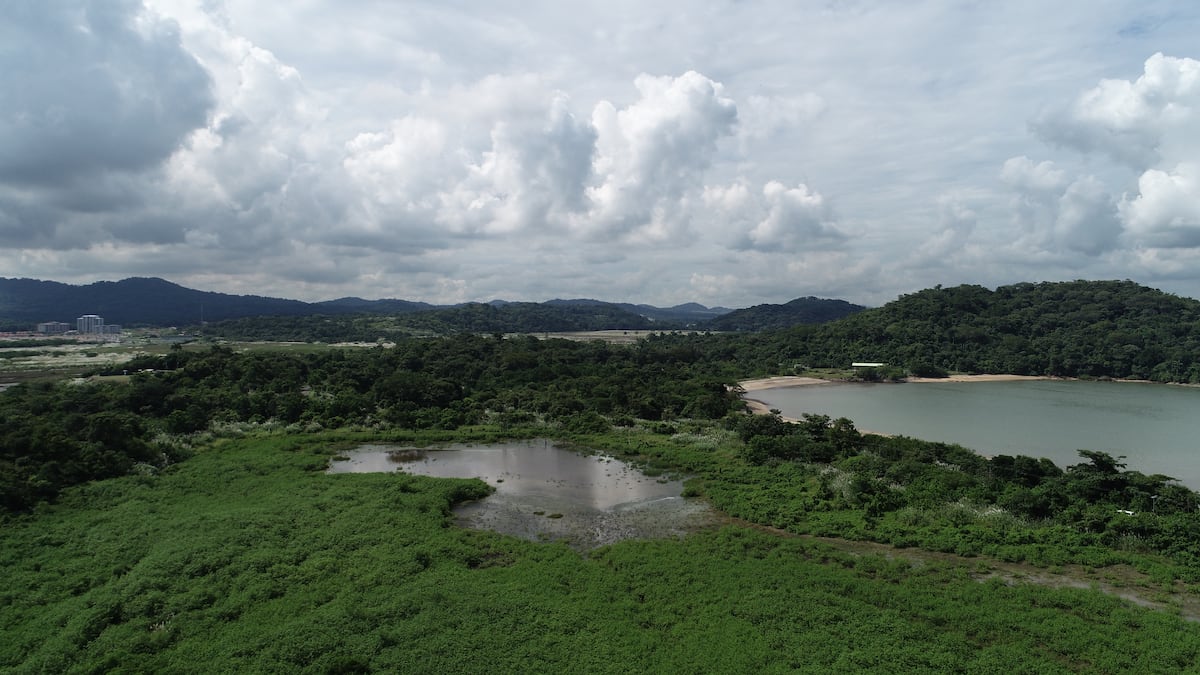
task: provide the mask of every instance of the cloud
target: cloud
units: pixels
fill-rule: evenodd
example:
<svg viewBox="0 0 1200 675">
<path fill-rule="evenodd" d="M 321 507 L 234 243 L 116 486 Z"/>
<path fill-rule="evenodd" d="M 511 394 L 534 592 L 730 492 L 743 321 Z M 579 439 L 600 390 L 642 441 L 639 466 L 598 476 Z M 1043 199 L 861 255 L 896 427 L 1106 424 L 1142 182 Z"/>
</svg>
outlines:
<svg viewBox="0 0 1200 675">
<path fill-rule="evenodd" d="M 873 304 L 932 283 L 1037 280 L 1061 275 L 1154 278 L 1159 264 L 1180 291 L 1194 294 L 1196 168 L 1200 150 L 1195 51 L 1200 11 L 1132 2 L 999 9 L 988 3 L 917 2 L 903 8 L 840 3 L 822 9 L 781 3 L 584 3 L 538 8 L 411 1 L 399 12 L 378 3 L 311 1 L 279 7 L 251 0 L 143 0 L 15 0 L 0 14 L 0 267 L 5 273 L 85 281 L 140 273 L 226 291 L 319 297 L 388 295 L 433 300 L 599 296 L 667 303 L 695 300 L 738 306 L 826 292 Z"/>
<path fill-rule="evenodd" d="M 1142 75 L 1133 81 L 1114 79 L 1103 79 L 1096 87 L 1084 92 L 1069 106 L 1046 112 L 1033 123 L 1034 130 L 1047 142 L 1085 152 L 1106 154 L 1134 168 L 1141 169 L 1182 154 L 1193 156 L 1200 147 L 1200 129 L 1197 124 L 1200 113 L 1200 62 L 1190 58 L 1178 58 L 1156 53 L 1145 61 Z"/>
<path fill-rule="evenodd" d="M 439 206 L 438 194 L 448 187 L 447 182 L 462 178 L 449 174 L 457 149 L 452 143 L 449 129 L 439 120 L 411 115 L 391 121 L 385 130 L 360 132 L 346 143 L 340 166 L 347 180 L 347 191 L 336 198 L 348 203 L 344 218 L 333 218 L 333 227 L 318 237 L 336 244 L 374 246 L 386 250 L 394 250 L 398 242 L 390 241 L 396 239 L 412 242 L 412 237 L 404 234 L 407 227 L 429 227 L 435 220 Z"/>
<path fill-rule="evenodd" d="M 1012 157 L 1004 162 L 1001 172 L 1001 180 L 1011 187 L 1024 194 L 1039 197 L 1055 193 L 1062 190 L 1066 184 L 1065 172 L 1057 168 L 1052 161 L 1044 161 L 1036 164 L 1026 156 Z"/>
<path fill-rule="evenodd" d="M 696 297 L 719 297 L 730 288 L 738 287 L 743 281 L 740 277 L 730 274 L 717 275 L 713 274 L 693 273 L 689 279 L 689 285 Z"/>
<path fill-rule="evenodd" d="M 1068 251 L 1094 257 L 1116 248 L 1122 230 L 1115 201 L 1101 181 L 1089 175 L 1072 180 L 1052 161 L 1035 163 L 1026 156 L 1007 159 L 1000 173 L 1001 180 L 1012 190 L 1012 213 L 1021 233 L 1015 241 L 1016 246 L 1051 251 Z"/>
<path fill-rule="evenodd" d="M 1059 199 L 1053 230 L 1055 240 L 1066 249 L 1093 256 L 1107 252 L 1115 248 L 1122 231 L 1113 200 L 1102 183 L 1092 176 L 1084 176 L 1071 183 Z"/>
<path fill-rule="evenodd" d="M 738 135 L 742 142 L 745 151 L 751 143 L 766 142 L 780 133 L 805 126 L 821 116 L 828 108 L 827 102 L 817 94 L 810 91 L 797 95 L 768 96 L 758 95 L 749 96 L 738 109 Z"/>
<path fill-rule="evenodd" d="M 147 13 L 133 0 L 97 0 L 89 2 L 42 2 L 16 0 L 7 7 L 0 31 L 0 73 L 0 181 L 12 185 L 59 189 L 111 172 L 140 172 L 158 166 L 180 148 L 192 130 L 204 125 L 214 103 L 210 78 L 194 57 L 181 47 L 178 24 Z"/>
<path fill-rule="evenodd" d="M 1134 81 L 1107 79 L 1078 97 L 1071 107 L 1051 115 L 1039 129 L 1050 139 L 1082 151 L 1106 153 L 1139 172 L 1136 195 L 1122 197 L 1118 206 L 1119 222 L 1109 218 L 1100 186 L 1094 182 L 1063 197 L 1071 200 L 1057 229 L 1068 232 L 1068 237 L 1084 243 L 1083 250 L 1094 251 L 1110 245 L 1115 229 L 1123 226 L 1137 246 L 1174 248 L 1200 246 L 1200 184 L 1196 159 L 1200 154 L 1200 61 L 1156 54 L 1145 61 L 1142 74 Z M 1088 229 L 1081 240 L 1072 235 L 1083 232 L 1084 225 Z"/>
<path fill-rule="evenodd" d="M 1200 247 L 1200 164 L 1193 162 L 1182 162 L 1171 171 L 1152 169 L 1143 173 L 1139 179 L 1137 196 L 1123 200 L 1120 205 L 1120 215 L 1132 234 L 1149 246 L 1170 248 L 1181 247 Z"/>
<path fill-rule="evenodd" d="M 958 199 L 947 195 L 938 199 L 938 223 L 940 229 L 920 245 L 916 252 L 916 260 L 928 263 L 954 257 L 962 251 L 978 222 L 978 214 Z"/>
<path fill-rule="evenodd" d="M 724 244 L 733 249 L 781 253 L 793 253 L 804 250 L 825 250 L 845 242 L 849 238 L 839 228 L 832 208 L 825 197 L 805 184 L 789 187 L 778 181 L 768 181 L 757 194 L 743 180 L 727 186 L 708 186 L 702 194 L 701 202 L 710 219 L 716 219 L 712 229 L 724 231 Z"/>
<path fill-rule="evenodd" d="M 483 154 L 481 161 L 468 167 L 469 176 L 450 193 L 442 195 L 443 207 L 437 219 L 457 231 L 480 231 L 493 234 L 508 234 L 525 229 L 564 228 L 570 214 L 582 213 L 585 208 L 585 192 L 592 175 L 592 164 L 597 134 L 588 122 L 579 120 L 570 112 L 567 97 L 558 93 L 550 103 L 540 124 L 532 124 L 525 120 L 501 120 L 494 125 L 491 136 L 492 148 Z"/>
<path fill-rule="evenodd" d="M 355 202 L 355 217 L 332 235 L 339 238 L 368 236 L 398 241 L 428 240 L 433 248 L 436 242 L 501 236 L 566 228 L 569 216 L 587 211 L 585 190 L 591 180 L 596 134 L 588 121 L 576 118 L 565 94 L 549 91 L 537 81 L 522 77 L 504 87 L 499 78 L 489 77 L 472 87 L 459 88 L 451 96 L 469 103 L 466 119 L 456 119 L 455 113 L 434 117 L 413 115 L 392 121 L 387 130 L 360 132 L 347 144 L 341 162 Z M 490 135 L 477 139 L 463 129 L 490 128 Z"/>
<path fill-rule="evenodd" d="M 771 181 L 765 185 L 762 192 L 767 211 L 766 215 L 747 233 L 744 242 L 745 247 L 759 250 L 792 252 L 804 249 L 819 249 L 845 240 L 845 236 L 832 223 L 832 212 L 824 197 L 803 184 L 790 188 L 777 181 Z"/>
<path fill-rule="evenodd" d="M 158 223 L 137 214 L 155 202 L 159 171 L 187 146 L 193 132 L 205 125 L 216 103 L 209 74 L 181 43 L 178 24 L 150 13 L 133 1 L 36 3 L 19 1 L 7 4 L 4 19 L 0 24 L 0 157 L 0 241 L 4 246 L 56 249 L 86 248 L 106 239 L 159 242 L 183 239 L 178 224 Z"/>
<path fill-rule="evenodd" d="M 718 140 L 732 134 L 737 120 L 737 108 L 733 100 L 725 96 L 721 85 L 694 71 L 690 71 L 678 77 L 657 77 L 641 74 L 634 81 L 641 98 L 620 110 L 607 100 L 598 104 L 591 115 L 597 135 L 597 150 L 593 167 L 599 183 L 586 190 L 591 207 L 586 217 L 577 222 L 589 236 L 608 238 L 636 234 L 650 241 L 671 240 L 687 227 L 681 216 L 681 202 L 688 193 L 701 187 L 704 171 L 712 165 Z"/>
<path fill-rule="evenodd" d="M 162 201 L 194 216 L 191 231 L 209 238 L 215 247 L 228 250 L 232 260 L 240 260 L 244 252 L 255 251 L 269 255 L 289 248 L 295 239 L 314 233 L 327 233 L 346 217 L 347 203 L 342 193 L 346 185 L 343 175 L 330 166 L 335 142 L 323 125 L 328 112 L 316 103 L 299 72 L 278 59 L 273 53 L 236 34 L 221 15 L 200 14 L 190 17 L 188 47 L 198 54 L 212 76 L 218 100 L 207 125 L 194 133 L 187 148 L 171 158 L 162 175 Z"/>
</svg>

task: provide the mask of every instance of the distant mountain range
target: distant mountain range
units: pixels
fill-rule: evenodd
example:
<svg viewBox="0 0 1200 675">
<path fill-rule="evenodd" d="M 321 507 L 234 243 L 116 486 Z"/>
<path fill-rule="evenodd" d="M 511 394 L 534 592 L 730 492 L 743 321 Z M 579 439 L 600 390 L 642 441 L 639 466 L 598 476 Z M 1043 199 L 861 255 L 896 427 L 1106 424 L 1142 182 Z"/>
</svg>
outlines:
<svg viewBox="0 0 1200 675">
<path fill-rule="evenodd" d="M 110 324 L 165 326 L 195 324 L 232 318 L 261 315 L 301 315 L 336 311 L 300 301 L 249 295 L 233 295 L 189 289 L 158 278 L 129 278 L 115 282 L 103 281 L 81 286 L 28 279 L 0 279 L 0 325 L 10 328 L 17 326 L 27 329 L 40 322 L 55 321 L 74 323 L 76 317 L 86 314 L 99 314 Z"/>
<path fill-rule="evenodd" d="M 613 303 L 588 299 L 574 299 L 568 300 L 554 299 L 542 304 L 553 306 L 572 306 L 576 307 L 606 305 L 616 307 L 629 313 L 645 317 L 653 321 L 688 324 L 694 324 L 703 323 L 729 313 L 734 310 L 722 307 L 716 307 L 710 308 L 694 302 L 678 305 L 668 308 L 661 308 L 645 304 Z"/>
<path fill-rule="evenodd" d="M 430 312 L 452 326 L 464 315 L 477 316 L 479 303 L 440 305 L 396 299 L 369 300 L 353 297 L 313 303 L 252 295 L 235 295 L 190 289 L 159 278 L 130 278 L 114 282 L 104 281 L 80 286 L 51 281 L 0 278 L 0 330 L 29 330 L 39 322 L 59 321 L 73 324 L 76 317 L 86 314 L 99 314 L 107 323 L 128 326 L 185 326 L 251 317 L 372 314 L 392 315 Z M 690 303 L 663 308 L 643 304 L 613 303 L 590 299 L 556 299 L 541 303 L 513 303 L 499 299 L 487 304 L 492 307 L 519 306 L 524 317 L 538 317 L 534 330 L 560 330 L 562 326 L 577 324 L 582 311 L 592 317 L 590 325 L 613 329 L 644 329 L 649 327 L 752 331 L 833 320 L 864 309 L 841 300 L 828 300 L 806 297 L 781 305 L 762 305 L 740 310 Z"/>
<path fill-rule="evenodd" d="M 802 324 L 818 324 L 836 320 L 861 311 L 867 308 L 843 300 L 823 299 L 810 296 L 796 299 L 784 304 L 763 304 L 726 313 L 711 320 L 706 327 L 716 331 L 733 331 L 738 332 L 780 329 Z"/>
</svg>

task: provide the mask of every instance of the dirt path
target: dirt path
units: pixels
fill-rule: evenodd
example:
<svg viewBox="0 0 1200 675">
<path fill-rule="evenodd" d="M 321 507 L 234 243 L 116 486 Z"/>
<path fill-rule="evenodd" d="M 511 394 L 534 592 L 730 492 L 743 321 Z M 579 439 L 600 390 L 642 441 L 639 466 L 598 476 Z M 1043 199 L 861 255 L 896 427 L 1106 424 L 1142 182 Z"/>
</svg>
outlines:
<svg viewBox="0 0 1200 675">
<path fill-rule="evenodd" d="M 1032 583 L 1054 588 L 1091 588 L 1123 599 L 1139 606 L 1178 614 L 1186 620 L 1200 622 L 1200 595 L 1189 592 L 1183 582 L 1175 582 L 1171 589 L 1166 589 L 1127 564 L 1094 569 L 1078 565 L 1057 566 L 1052 570 L 1024 563 L 1011 563 L 984 557 L 966 557 L 870 542 L 792 534 L 783 530 L 731 518 L 730 523 L 786 537 L 797 537 L 826 544 L 837 550 L 857 555 L 879 555 L 889 558 L 907 560 L 914 564 L 934 562 L 972 567 L 972 576 L 979 581 L 998 578 L 1009 584 Z M 825 384 L 831 381 L 812 377 L 784 376 L 739 382 L 744 392 L 760 391 L 771 388 Z M 909 378 L 910 382 L 965 382 L 1052 379 L 1047 377 L 1007 375 L 959 375 L 941 379 Z M 756 414 L 768 414 L 771 408 L 763 401 L 743 396 L 750 411 Z M 793 418 L 783 417 L 787 421 L 798 421 Z M 865 430 L 858 430 L 862 433 L 873 433 Z"/>
<path fill-rule="evenodd" d="M 1127 565 L 1119 565 L 1093 569 L 1079 565 L 1058 566 L 1053 570 L 1024 563 L 1012 563 L 981 556 L 968 557 L 872 542 L 794 534 L 781 529 L 730 518 L 729 523 L 787 538 L 797 538 L 821 543 L 842 552 L 858 555 L 876 555 L 891 559 L 905 560 L 914 565 L 933 563 L 964 566 L 970 570 L 971 577 L 981 582 L 997 578 L 1008 584 L 1029 583 L 1054 588 L 1070 588 L 1091 589 L 1115 596 L 1141 607 L 1177 614 L 1187 621 L 1200 622 L 1200 595 L 1189 592 L 1183 582 L 1175 582 L 1172 589 L 1168 590 L 1150 580 L 1148 576 Z"/>
</svg>

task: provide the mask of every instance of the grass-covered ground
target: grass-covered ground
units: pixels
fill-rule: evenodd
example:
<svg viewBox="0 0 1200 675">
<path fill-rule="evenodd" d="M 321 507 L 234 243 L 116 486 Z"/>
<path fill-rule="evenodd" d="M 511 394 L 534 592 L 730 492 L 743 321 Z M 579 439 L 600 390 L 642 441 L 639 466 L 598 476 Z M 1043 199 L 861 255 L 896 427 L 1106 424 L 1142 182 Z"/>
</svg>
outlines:
<svg viewBox="0 0 1200 675">
<path fill-rule="evenodd" d="M 0 595 L 0 670 L 15 672 L 715 672 L 1177 672 L 1195 669 L 1200 656 L 1200 628 L 1171 614 L 1142 609 L 1096 591 L 975 580 L 968 565 L 929 563 L 843 553 L 822 544 L 733 526 L 672 541 L 627 542 L 582 555 L 561 544 L 541 544 L 452 526 L 450 504 L 487 492 L 479 481 L 422 478 L 397 474 L 324 474 L 327 459 L 347 442 L 347 437 L 261 435 L 220 441 L 161 473 L 95 482 L 66 491 L 58 504 L 6 521 L 0 531 L 0 560 L 7 578 Z M 668 467 L 689 465 L 708 474 L 693 492 L 708 492 L 713 502 L 771 500 L 771 492 L 731 487 L 763 468 L 742 469 L 719 443 L 683 436 L 657 444 L 632 434 L 608 442 Z"/>
</svg>

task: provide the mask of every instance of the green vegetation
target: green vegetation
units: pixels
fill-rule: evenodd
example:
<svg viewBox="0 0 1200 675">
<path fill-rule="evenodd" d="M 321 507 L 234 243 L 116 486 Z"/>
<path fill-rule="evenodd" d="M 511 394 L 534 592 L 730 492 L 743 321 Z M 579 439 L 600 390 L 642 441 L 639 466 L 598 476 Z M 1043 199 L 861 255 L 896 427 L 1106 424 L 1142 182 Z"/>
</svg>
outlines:
<svg viewBox="0 0 1200 675">
<path fill-rule="evenodd" d="M 1101 566 L 1126 563 L 1165 579 L 1181 578 L 1200 583 L 1200 496 L 1168 477 L 1124 470 L 1125 465 L 1106 453 L 1082 450 L 1082 462 L 1063 469 L 1046 459 L 1001 455 L 988 460 L 960 446 L 908 438 L 858 434 L 849 420 L 807 415 L 796 425 L 768 416 L 735 417 L 729 421 L 743 443 L 739 451 L 751 466 L 725 466 L 714 483 L 704 478 L 704 490 L 725 512 L 793 532 L 886 542 L 898 546 L 1045 565 L 1078 564 Z M 731 478 L 734 467 L 745 476 Z"/>
<path fill-rule="evenodd" d="M 610 423 L 603 417 L 658 419 L 678 417 L 718 418 L 741 406 L 728 381 L 714 377 L 698 362 L 701 354 L 658 339 L 631 348 L 563 340 L 509 339 L 464 335 L 450 339 L 402 341 L 390 349 L 257 350 L 241 353 L 219 346 L 200 351 L 180 349 L 127 361 L 106 374 L 135 373 L 125 382 L 101 382 L 80 386 L 45 383 L 21 385 L 0 396 L 0 480 L 6 509 L 23 510 L 74 483 L 126 473 L 135 466 L 164 467 L 178 460 L 177 444 L 164 436 L 203 432 L 215 426 L 248 423 L 319 429 L 355 425 L 374 428 L 452 429 L 488 420 L 507 429 L 537 421 L 571 434 L 605 430 Z"/>
<path fill-rule="evenodd" d="M 47 347 L 78 344 L 75 339 L 55 338 L 26 338 L 24 339 L 8 339 L 0 342 L 0 348 L 8 349 L 13 348 L 30 348 Z"/>
<path fill-rule="evenodd" d="M 608 330 L 671 330 L 687 326 L 704 330 L 727 331 L 760 331 L 833 321 L 864 309 L 847 302 L 806 297 L 781 305 L 761 305 L 702 320 L 686 314 L 648 308 L 639 311 L 654 310 L 661 318 L 652 319 L 634 311 L 637 307 L 592 301 L 553 301 L 546 303 L 504 303 L 495 305 L 474 303 L 449 308 L 429 309 L 399 313 L 317 317 L 263 316 L 232 319 L 209 324 L 202 330 L 208 335 L 237 340 L 364 341 L 371 342 L 415 335 L 451 335 L 462 332 L 483 333 L 533 333 Z"/>
<path fill-rule="evenodd" d="M 933 289 L 825 326 L 751 335 L 660 334 L 629 346 L 467 334 L 435 339 L 401 338 L 390 348 L 178 348 L 138 357 L 88 384 L 27 383 L 0 393 L 0 556 L 10 580 L 0 595 L 0 668 L 21 672 L 309 670 L 451 672 L 897 670 L 1171 672 L 1193 668 L 1200 656 L 1200 629 L 1166 612 L 1139 609 L 1093 590 L 1062 590 L 981 578 L 993 563 L 1136 570 L 1133 582 L 1168 599 L 1191 598 L 1200 582 L 1200 496 L 1168 478 L 1127 471 L 1120 457 L 1085 450 L 1070 468 L 1027 457 L 983 458 L 960 446 L 860 434 L 850 420 L 807 415 L 797 424 L 742 413 L 736 379 L 870 359 L 889 363 L 861 378 L 993 369 L 1080 375 L 1195 379 L 1196 303 L 1124 283 L 1082 283 Z M 434 442 L 552 437 L 642 464 L 649 475 L 689 475 L 685 496 L 702 499 L 744 523 L 674 541 L 625 542 L 582 556 L 563 546 L 450 527 L 450 506 L 489 493 L 484 482 L 394 475 L 327 475 L 328 458 L 366 441 Z M 856 555 L 793 534 L 892 544 L 896 557 Z M 960 556 L 959 561 L 913 563 L 901 553 L 911 548 Z M 1095 349 L 1063 359 L 1072 339 Z"/>
<path fill-rule="evenodd" d="M 116 282 L 104 281 L 82 286 L 40 280 L 0 278 L 0 330 L 27 330 L 35 323 L 50 320 L 73 322 L 76 317 L 104 308 L 102 312 L 108 324 L 167 326 L 195 322 L 204 318 L 215 319 L 264 314 L 309 314 L 314 312 L 314 305 L 298 301 L 252 296 L 240 296 L 191 290 L 157 278 L 131 278 Z"/>
<path fill-rule="evenodd" d="M 1136 378 L 1167 382 L 1200 382 L 1200 301 L 1170 295 L 1129 282 L 1082 282 L 1021 284 L 989 290 L 979 286 L 929 289 L 908 295 L 877 309 L 868 310 L 823 326 L 799 328 L 763 341 L 796 360 L 815 365 L 843 365 L 850 360 L 875 360 L 911 368 L 932 368 L 969 373 L 1004 373 L 1080 377 Z"/>
<path fill-rule="evenodd" d="M 783 304 L 764 304 L 744 309 L 736 310 L 715 318 L 704 324 L 705 328 L 717 331 L 731 331 L 750 332 L 782 329 L 801 324 L 818 324 L 834 321 L 863 310 L 862 306 L 849 303 L 843 300 L 821 299 L 809 296 L 795 299 Z"/>
<path fill-rule="evenodd" d="M 648 319 L 608 304 L 574 305 L 527 303 L 509 303 L 498 305 L 469 303 L 451 308 L 435 309 L 383 316 L 375 315 L 288 317 L 263 316 L 227 320 L 208 325 L 202 331 L 207 335 L 239 340 L 363 341 L 390 340 L 415 335 L 450 335 L 458 333 L 524 333 L 601 330 L 612 329 L 645 330 L 658 325 Z"/>
<path fill-rule="evenodd" d="M 331 475 L 319 471 L 340 443 L 333 437 L 258 436 L 222 442 L 164 473 L 103 481 L 71 490 L 59 504 L 6 524 L 0 550 L 8 582 L 0 593 L 0 668 L 21 672 L 247 672 L 560 672 L 769 671 L 1179 672 L 1200 659 L 1200 627 L 1092 591 L 975 581 L 961 566 L 852 555 L 812 542 L 732 527 L 675 541 L 625 542 L 582 557 L 561 544 L 541 544 L 447 526 L 449 505 L 487 492 L 482 482 L 389 474 Z"/>
<path fill-rule="evenodd" d="M 854 313 L 835 321 L 749 335 L 670 335 L 674 347 L 692 352 L 716 372 L 752 376 L 795 372 L 796 368 L 843 368 L 855 360 L 881 361 L 903 373 L 935 377 L 950 372 L 1149 379 L 1164 382 L 1200 382 L 1200 301 L 1173 296 L 1126 281 L 1078 282 L 1007 285 L 992 291 L 979 286 L 939 287 L 908 295 L 879 308 Z M 457 332 L 512 332 L 549 330 L 544 306 L 539 310 L 506 315 L 503 308 L 470 307 L 389 317 L 262 318 L 223 323 L 210 327 L 213 334 L 239 339 L 376 341 L 416 334 L 451 334 Z M 753 324 L 737 323 L 747 310 L 730 314 L 711 326 L 756 330 L 773 325 L 772 312 L 752 314 Z"/>
</svg>

